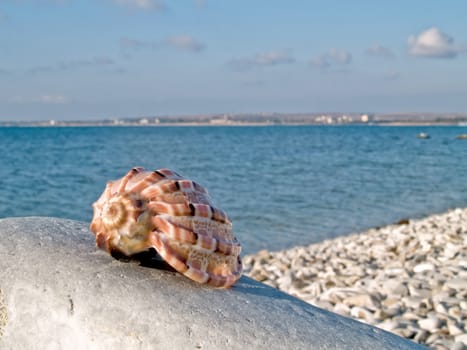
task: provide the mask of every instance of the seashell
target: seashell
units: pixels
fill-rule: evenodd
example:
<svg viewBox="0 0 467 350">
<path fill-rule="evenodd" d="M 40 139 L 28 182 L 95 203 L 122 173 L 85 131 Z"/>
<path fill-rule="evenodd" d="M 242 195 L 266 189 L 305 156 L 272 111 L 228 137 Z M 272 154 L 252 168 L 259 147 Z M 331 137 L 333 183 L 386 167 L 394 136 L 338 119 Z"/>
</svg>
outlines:
<svg viewBox="0 0 467 350">
<path fill-rule="evenodd" d="M 194 281 L 222 288 L 231 286 L 241 277 L 242 265 L 240 256 L 241 246 L 232 233 L 232 223 L 226 214 L 214 205 L 206 189 L 195 182 L 191 181 L 168 169 L 161 169 L 151 172 L 137 166 L 131 170 L 121 179 L 107 183 L 105 190 L 100 197 L 93 205 L 94 213 L 90 228 L 96 236 L 96 245 L 112 254 L 118 253 L 128 256 L 154 248 L 161 257 L 176 270 Z"/>
</svg>

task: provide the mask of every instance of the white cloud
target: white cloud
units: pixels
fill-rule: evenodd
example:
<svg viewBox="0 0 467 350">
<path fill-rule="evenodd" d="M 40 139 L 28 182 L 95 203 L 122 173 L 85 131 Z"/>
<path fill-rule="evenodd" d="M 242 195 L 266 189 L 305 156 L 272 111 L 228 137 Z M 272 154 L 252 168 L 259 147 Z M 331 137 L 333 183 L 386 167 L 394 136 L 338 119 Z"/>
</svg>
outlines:
<svg viewBox="0 0 467 350">
<path fill-rule="evenodd" d="M 57 105 L 66 104 L 72 101 L 68 97 L 61 95 L 50 94 L 48 95 L 43 95 L 35 97 L 14 96 L 9 99 L 9 102 L 17 104 L 40 104 Z"/>
<path fill-rule="evenodd" d="M 58 63 L 58 68 L 65 70 L 75 69 L 83 67 L 112 65 L 115 63 L 111 58 L 103 56 L 99 57 L 95 57 L 89 60 L 78 60 L 62 61 Z"/>
<path fill-rule="evenodd" d="M 325 53 L 312 59 L 310 62 L 313 65 L 322 68 L 326 68 L 330 67 L 334 65 L 345 65 L 349 64 L 352 60 L 352 55 L 346 50 L 339 50 L 334 48 Z"/>
<path fill-rule="evenodd" d="M 276 51 L 277 52 L 271 52 L 257 55 L 254 59 L 253 61 L 255 64 L 262 65 L 273 65 L 287 63 L 293 63 L 295 60 L 287 53 L 279 51 L 280 52 Z"/>
<path fill-rule="evenodd" d="M 43 104 L 65 104 L 69 102 L 69 100 L 67 97 L 60 95 L 43 95 L 38 98 L 38 102 L 39 102 Z"/>
<path fill-rule="evenodd" d="M 74 70 L 87 67 L 100 66 L 108 66 L 116 64 L 113 59 L 106 56 L 97 56 L 90 59 L 80 60 L 75 60 L 61 61 L 54 65 L 49 65 L 35 66 L 28 70 L 28 73 L 36 74 L 39 73 L 45 73 L 57 71 Z"/>
<path fill-rule="evenodd" d="M 169 37 L 161 41 L 144 41 L 125 37 L 120 39 L 120 46 L 125 49 L 131 49 L 135 50 L 140 49 L 155 49 L 167 47 L 170 47 L 182 50 L 197 52 L 201 51 L 205 48 L 205 44 L 199 41 L 193 37 L 189 35 L 181 35 Z"/>
<path fill-rule="evenodd" d="M 283 51 L 272 51 L 270 52 L 257 54 L 251 57 L 248 57 L 231 60 L 228 64 L 235 69 L 244 70 L 256 67 L 267 66 L 273 66 L 283 64 L 290 64 L 295 62 L 295 60 L 290 53 Z"/>
<path fill-rule="evenodd" d="M 157 10 L 161 11 L 166 10 L 167 6 L 166 6 L 165 2 L 164 2 L 160 0 L 113 0 L 116 4 L 143 10 Z"/>
<path fill-rule="evenodd" d="M 385 58 L 390 58 L 394 57 L 394 55 L 392 51 L 388 48 L 379 44 L 374 44 L 373 46 L 369 48 L 365 51 L 368 55 L 384 57 Z"/>
<path fill-rule="evenodd" d="M 408 41 L 408 48 L 409 54 L 415 56 L 439 58 L 454 58 L 460 53 L 464 52 L 466 48 L 455 44 L 453 38 L 447 34 L 442 32 L 435 26 L 424 31 L 417 36 L 413 35 L 409 36 Z"/>
<path fill-rule="evenodd" d="M 173 36 L 166 39 L 165 42 L 168 46 L 171 46 L 179 49 L 191 51 L 195 51 L 197 52 L 203 50 L 205 47 L 205 45 L 197 40 L 191 36 L 187 35 L 182 35 L 178 36 Z"/>
<path fill-rule="evenodd" d="M 126 37 L 122 37 L 124 38 L 120 38 L 120 46 L 125 49 L 134 49 L 149 48 L 153 48 L 154 44 L 155 43 L 147 42 L 143 41 Z"/>
</svg>

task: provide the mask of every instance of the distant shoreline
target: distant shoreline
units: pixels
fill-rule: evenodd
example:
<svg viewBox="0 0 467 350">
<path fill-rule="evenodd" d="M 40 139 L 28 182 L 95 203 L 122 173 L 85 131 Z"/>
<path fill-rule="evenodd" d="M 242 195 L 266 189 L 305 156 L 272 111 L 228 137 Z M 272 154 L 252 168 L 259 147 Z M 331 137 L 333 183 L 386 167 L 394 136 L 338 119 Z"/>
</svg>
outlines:
<svg viewBox="0 0 467 350">
<path fill-rule="evenodd" d="M 50 127 L 99 127 L 158 126 L 299 126 L 303 125 L 330 126 L 355 125 L 390 126 L 467 126 L 467 113 L 408 113 L 386 114 L 338 113 L 248 113 L 246 114 L 217 114 L 195 115 L 182 115 L 178 116 L 172 115 L 132 117 L 115 117 L 96 120 L 75 120 L 63 121 L 54 119 L 37 121 L 8 121 L 0 122 L 0 126 Z"/>
<path fill-rule="evenodd" d="M 0 123 L 0 127 L 9 128 L 7 127 L 28 128 L 34 127 L 41 128 L 55 128 L 78 127 L 110 127 L 114 128 L 127 127 L 184 127 L 260 127 L 283 126 L 323 126 L 334 127 L 357 126 L 393 127 L 417 127 L 450 126 L 467 127 L 467 123 L 445 122 L 436 123 L 432 122 L 393 122 L 371 123 L 351 123 L 329 124 L 307 123 L 277 123 L 255 122 L 250 123 L 246 122 L 236 123 L 223 123 L 188 122 L 170 123 L 148 124 L 130 123 L 116 124 L 94 123 L 75 123 L 61 122 L 53 124 L 53 125 L 41 122 L 42 123 Z"/>
</svg>

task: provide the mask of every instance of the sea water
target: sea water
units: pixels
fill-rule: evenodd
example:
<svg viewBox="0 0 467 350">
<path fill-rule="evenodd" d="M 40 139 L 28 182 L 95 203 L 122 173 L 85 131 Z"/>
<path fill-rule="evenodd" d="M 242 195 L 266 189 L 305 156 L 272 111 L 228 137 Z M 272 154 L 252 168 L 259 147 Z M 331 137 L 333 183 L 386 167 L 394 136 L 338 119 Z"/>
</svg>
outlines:
<svg viewBox="0 0 467 350">
<path fill-rule="evenodd" d="M 310 243 L 394 222 L 403 218 L 417 217 L 459 206 L 467 207 L 467 141 L 455 139 L 467 129 L 460 127 L 307 126 L 210 127 L 191 127 L 0 127 L 0 217 L 25 216 L 53 216 L 89 222 L 92 216 L 92 203 L 99 197 L 107 181 L 121 177 L 134 166 L 143 166 L 148 169 L 171 168 L 206 187 L 217 205 L 229 214 L 233 222 L 235 234 L 242 244 L 244 252 L 251 253 L 264 248 L 274 250 Z M 430 134 L 430 139 L 417 139 L 420 132 Z"/>
</svg>

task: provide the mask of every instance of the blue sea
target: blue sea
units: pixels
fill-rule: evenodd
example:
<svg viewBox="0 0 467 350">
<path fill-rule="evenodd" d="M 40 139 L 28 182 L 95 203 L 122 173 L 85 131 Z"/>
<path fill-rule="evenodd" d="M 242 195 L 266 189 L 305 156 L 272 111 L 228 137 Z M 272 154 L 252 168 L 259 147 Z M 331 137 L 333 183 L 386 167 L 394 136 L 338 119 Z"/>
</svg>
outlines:
<svg viewBox="0 0 467 350">
<path fill-rule="evenodd" d="M 0 127 L 0 217 L 27 216 L 52 216 L 89 222 L 92 216 L 92 203 L 99 197 L 107 181 L 121 177 L 133 166 L 143 166 L 148 169 L 171 168 L 206 187 L 217 205 L 226 211 L 233 221 L 234 230 L 246 254 L 265 248 L 275 250 L 311 243 L 377 226 L 393 223 L 403 218 L 419 217 L 451 208 L 467 206 L 467 141 L 455 139 L 456 135 L 467 132 L 464 127 L 305 126 L 223 127 L 200 127 L 58 127 L 54 128 Z M 431 139 L 417 139 L 417 133 L 428 133 Z"/>
</svg>

